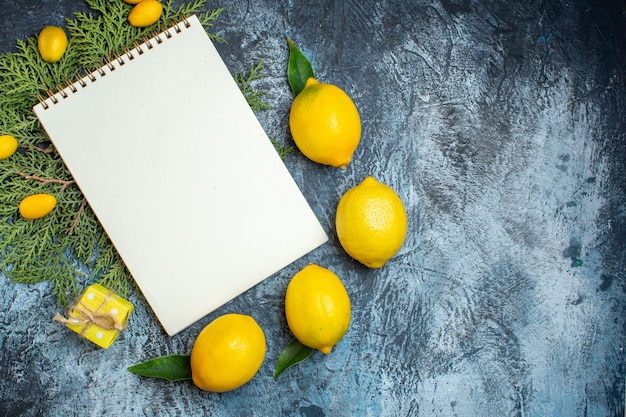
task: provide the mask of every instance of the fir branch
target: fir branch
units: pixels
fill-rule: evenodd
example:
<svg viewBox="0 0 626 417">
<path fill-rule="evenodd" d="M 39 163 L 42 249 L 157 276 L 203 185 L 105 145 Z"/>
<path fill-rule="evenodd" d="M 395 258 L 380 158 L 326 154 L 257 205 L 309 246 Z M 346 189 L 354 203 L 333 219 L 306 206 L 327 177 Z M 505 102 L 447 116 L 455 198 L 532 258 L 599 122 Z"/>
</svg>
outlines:
<svg viewBox="0 0 626 417">
<path fill-rule="evenodd" d="M 14 155 L 0 162 L 0 271 L 13 282 L 32 283 L 47 281 L 60 306 L 64 306 L 75 299 L 83 285 L 93 282 L 99 282 L 124 296 L 136 288 L 126 267 L 41 126 L 32 108 L 40 99 L 100 67 L 157 32 L 195 14 L 213 41 L 226 42 L 221 36 L 210 31 L 223 9 L 204 11 L 206 0 L 196 0 L 174 7 L 172 0 L 165 2 L 161 19 L 153 27 L 137 28 L 128 25 L 127 18 L 132 6 L 122 1 L 98 0 L 85 0 L 91 12 L 77 12 L 67 19 L 65 28 L 69 35 L 68 47 L 61 60 L 53 64 L 43 61 L 38 53 L 36 36 L 16 42 L 16 51 L 0 55 L 0 134 L 13 134 L 21 145 Z M 57 199 L 57 207 L 48 215 L 38 220 L 28 220 L 21 217 L 17 208 L 21 200 L 28 195 L 43 192 L 53 194 Z M 236 80 L 254 110 L 270 108 L 263 100 L 265 94 L 254 90 L 251 84 L 262 77 L 263 64 L 259 63 Z"/>
<path fill-rule="evenodd" d="M 265 62 L 261 61 L 255 65 L 250 66 L 248 74 L 235 74 L 234 77 L 249 105 L 254 111 L 262 110 L 271 108 L 271 106 L 263 100 L 267 92 L 253 89 L 251 85 L 253 82 L 266 76 L 263 70 Z"/>
<path fill-rule="evenodd" d="M 56 152 L 56 149 L 51 147 L 44 148 L 40 146 L 34 145 L 24 145 L 27 147 L 31 149 L 35 150 L 39 152 L 46 153 L 46 154 Z"/>
<path fill-rule="evenodd" d="M 68 235 L 71 235 L 76 227 L 80 218 L 80 217 L 84 210 L 86 202 L 86 201 L 85 197 L 83 199 L 76 215 L 73 222 L 68 231 Z"/>
<path fill-rule="evenodd" d="M 194 14 L 198 17 L 199 22 L 204 26 L 211 40 L 224 43 L 228 42 L 220 34 L 208 31 L 215 25 L 213 25 L 217 20 L 219 16 L 224 10 L 223 8 L 214 9 L 207 12 L 202 12 L 204 6 L 207 0 L 195 0 L 194 2 L 181 5 L 177 11 L 177 15 L 190 16 Z M 168 4 L 173 3 L 169 0 Z"/>
<path fill-rule="evenodd" d="M 263 100 L 267 92 L 255 89 L 252 84 L 256 81 L 265 77 L 266 75 L 263 71 L 265 62 L 261 61 L 254 65 L 250 66 L 248 73 L 239 73 L 234 75 L 234 78 L 247 101 L 249 106 L 256 112 L 261 110 L 272 109 L 271 105 Z M 270 139 L 281 159 L 285 159 L 294 149 L 293 147 L 284 145 L 279 140 Z"/>
<path fill-rule="evenodd" d="M 129 274 L 124 263 L 105 234 L 101 234 L 99 238 L 99 250 L 97 258 L 94 265 L 94 276 L 98 277 L 97 282 L 124 297 L 136 288 L 134 281 L 128 279 Z"/>
<path fill-rule="evenodd" d="M 285 145 L 279 141 L 275 139 L 270 139 L 275 148 L 278 153 L 280 158 L 284 160 L 294 149 L 294 147 L 293 146 Z"/>
<path fill-rule="evenodd" d="M 39 176 L 33 175 L 29 175 L 19 171 L 14 171 L 15 174 L 23 177 L 27 179 L 43 182 L 44 184 L 57 183 L 63 185 L 59 191 L 60 192 L 64 191 L 66 187 L 76 182 L 73 180 L 62 180 L 54 178 L 44 178 Z"/>
</svg>

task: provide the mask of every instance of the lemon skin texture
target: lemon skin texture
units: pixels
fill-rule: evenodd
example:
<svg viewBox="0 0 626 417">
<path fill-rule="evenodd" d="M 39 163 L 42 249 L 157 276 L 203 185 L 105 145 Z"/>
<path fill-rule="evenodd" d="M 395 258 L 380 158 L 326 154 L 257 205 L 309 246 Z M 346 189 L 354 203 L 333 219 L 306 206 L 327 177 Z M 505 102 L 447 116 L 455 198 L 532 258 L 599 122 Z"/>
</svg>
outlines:
<svg viewBox="0 0 626 417">
<path fill-rule="evenodd" d="M 358 109 L 350 97 L 341 89 L 335 85 L 320 83 L 314 78 L 308 78 L 304 88 L 295 98 L 290 111 L 290 129 L 295 143 L 299 150 L 308 158 L 315 162 L 336 167 L 345 168 L 349 164 L 361 138 L 361 123 Z"/>
<path fill-rule="evenodd" d="M 157 22 L 162 15 L 163 7 L 159 1 L 155 0 L 145 0 L 138 3 L 132 8 L 128 18 L 130 25 L 136 27 L 147 27 Z"/>
<path fill-rule="evenodd" d="M 62 28 L 55 26 L 46 26 L 39 34 L 37 42 L 38 42 L 38 49 L 41 56 L 44 61 L 51 63 L 59 61 L 67 49 L 68 43 L 68 39 L 66 33 Z"/>
<path fill-rule="evenodd" d="M 18 147 L 18 142 L 14 136 L 10 135 L 0 135 L 0 160 L 6 159 L 13 155 L 16 151 Z"/>
<path fill-rule="evenodd" d="M 193 383 L 203 391 L 224 392 L 236 389 L 251 380 L 261 367 L 266 353 L 266 341 L 263 331 L 253 317 L 240 314 L 227 314 L 217 318 L 206 326 L 199 334 L 195 341 L 192 349 L 190 361 Z"/>
<path fill-rule="evenodd" d="M 380 268 L 399 251 L 405 240 L 407 229 L 407 218 L 405 209 L 401 200 L 394 190 L 388 186 L 379 182 L 374 178 L 368 175 L 360 184 L 346 192 L 339 201 L 336 213 L 336 229 L 338 238 L 345 251 L 354 259 L 371 268 Z"/>
<path fill-rule="evenodd" d="M 314 264 L 310 264 L 294 275 L 288 285 L 285 298 L 285 309 L 288 326 L 296 338 L 303 344 L 314 349 L 318 349 L 325 354 L 329 354 L 334 346 L 343 338 L 349 328 L 351 312 L 350 300 L 347 292 L 340 278 L 330 270 Z"/>
<path fill-rule="evenodd" d="M 52 211 L 56 205 L 57 201 L 54 195 L 42 193 L 40 194 L 34 194 L 26 197 L 20 202 L 19 209 L 20 214 L 26 219 L 31 220 L 35 220 L 44 217 Z"/>
</svg>

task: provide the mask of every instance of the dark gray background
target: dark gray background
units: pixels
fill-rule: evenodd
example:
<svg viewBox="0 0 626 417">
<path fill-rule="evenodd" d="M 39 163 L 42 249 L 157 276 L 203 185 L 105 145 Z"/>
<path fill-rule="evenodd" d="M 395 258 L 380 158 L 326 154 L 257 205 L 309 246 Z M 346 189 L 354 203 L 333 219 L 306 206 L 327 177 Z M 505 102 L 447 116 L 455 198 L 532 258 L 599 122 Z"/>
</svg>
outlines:
<svg viewBox="0 0 626 417">
<path fill-rule="evenodd" d="M 107 350 L 100 350 L 49 319 L 58 309 L 46 285 L 15 285 L 0 276 L 0 416 L 227 416 L 622 416 L 624 407 L 626 230 L 625 146 L 626 142 L 626 8 L 623 1 L 424 1 L 236 1 L 209 2 L 207 8 L 226 7 L 215 28 L 230 42 L 217 46 L 233 73 L 263 59 L 269 76 L 257 84 L 274 108 L 258 115 L 269 136 L 289 144 L 288 111 L 292 98 L 286 79 L 288 35 L 310 59 L 320 80 L 340 85 L 354 98 L 363 119 L 363 138 L 352 163 L 346 171 L 313 164 L 294 151 L 285 162 L 330 236 L 331 241 L 173 338 L 166 337 L 140 295 L 130 298 L 137 305 L 128 330 Z M 142 379 L 126 371 L 127 366 L 158 355 L 190 352 L 196 333 L 213 318 L 229 311 L 251 314 L 262 324 L 268 340 L 268 355 L 258 375 L 244 387 L 222 395 L 201 392 L 189 383 Z M 353 301 L 353 321 L 348 334 L 327 358 L 318 353 L 274 382 L 272 374 L 280 350 L 291 339 L 283 314 L 283 293 L 291 276 L 309 261 L 328 267 L 342 277 Z M 396 189 L 406 205 L 410 221 L 406 243 L 394 260 L 380 270 L 369 270 L 348 258 L 334 236 L 334 211 L 341 194 L 371 174 Z M 83 1 L 0 0 L 0 51 L 12 51 L 15 39 L 33 35 L 46 24 L 63 24 L 63 18 L 85 8 Z"/>
</svg>

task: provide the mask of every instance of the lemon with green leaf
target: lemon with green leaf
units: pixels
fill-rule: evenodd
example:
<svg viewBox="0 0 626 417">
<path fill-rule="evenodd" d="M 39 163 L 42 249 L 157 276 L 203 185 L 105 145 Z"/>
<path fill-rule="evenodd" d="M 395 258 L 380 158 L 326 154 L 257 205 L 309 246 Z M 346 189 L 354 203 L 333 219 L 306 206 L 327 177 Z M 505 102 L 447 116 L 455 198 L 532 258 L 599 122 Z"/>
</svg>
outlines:
<svg viewBox="0 0 626 417">
<path fill-rule="evenodd" d="M 266 352 L 266 342 L 263 330 L 251 316 L 240 314 L 227 314 L 217 318 L 204 328 L 197 337 L 193 346 L 190 359 L 191 374 L 193 382 L 196 386 L 205 391 L 222 392 L 233 390 L 241 386 L 252 379 L 262 365 Z"/>
<path fill-rule="evenodd" d="M 287 287 L 285 299 L 285 310 L 288 326 L 294 335 L 302 344 L 311 348 L 320 350 L 323 354 L 329 354 L 334 346 L 343 338 L 349 328 L 351 313 L 350 299 L 346 289 L 339 277 L 330 270 L 314 264 L 310 264 L 294 275 Z"/>
<path fill-rule="evenodd" d="M 355 104 L 345 91 L 333 84 L 321 83 L 311 76 L 306 82 L 304 88 L 295 98 L 291 108 L 289 122 L 292 135 L 296 145 L 305 156 L 315 162 L 336 167 L 345 168 L 349 164 L 361 138 L 361 124 L 359 112 Z"/>
</svg>

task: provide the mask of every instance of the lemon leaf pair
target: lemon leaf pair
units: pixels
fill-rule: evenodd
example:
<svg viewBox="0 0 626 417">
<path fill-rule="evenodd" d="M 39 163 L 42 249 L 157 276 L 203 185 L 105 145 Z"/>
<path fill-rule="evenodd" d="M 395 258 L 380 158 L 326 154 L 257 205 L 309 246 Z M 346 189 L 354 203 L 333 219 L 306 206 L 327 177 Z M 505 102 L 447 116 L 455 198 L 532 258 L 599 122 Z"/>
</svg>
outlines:
<svg viewBox="0 0 626 417">
<path fill-rule="evenodd" d="M 171 355 L 155 357 L 138 364 L 128 367 L 127 370 L 139 376 L 164 379 L 171 382 L 186 380 L 190 380 L 192 376 L 190 362 L 190 355 L 173 354 Z M 288 344 L 282 352 L 279 357 L 274 375 L 275 380 L 284 372 L 289 368 L 305 360 L 310 357 L 314 350 L 302 344 L 296 339 Z"/>
</svg>

